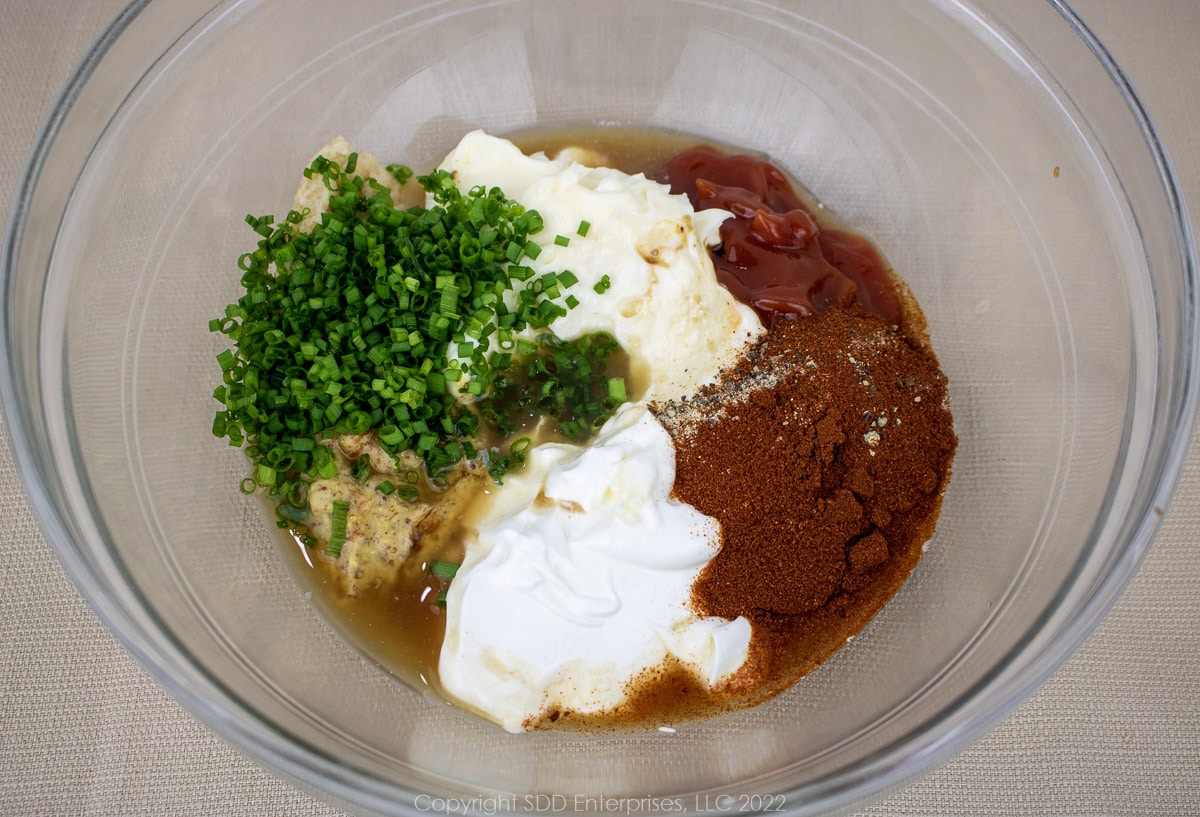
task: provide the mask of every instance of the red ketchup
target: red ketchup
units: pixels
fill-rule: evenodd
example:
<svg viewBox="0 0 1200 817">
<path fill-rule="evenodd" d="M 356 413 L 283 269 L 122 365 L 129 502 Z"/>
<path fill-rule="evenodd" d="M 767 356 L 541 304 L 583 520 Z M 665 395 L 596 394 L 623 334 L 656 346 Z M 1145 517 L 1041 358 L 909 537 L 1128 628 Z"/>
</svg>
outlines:
<svg viewBox="0 0 1200 817">
<path fill-rule="evenodd" d="M 777 318 L 816 315 L 831 308 L 857 305 L 899 327 L 902 323 L 902 310 L 887 267 L 871 242 L 852 232 L 822 227 L 802 203 L 781 170 L 755 156 L 723 154 L 705 145 L 680 152 L 666 162 L 663 179 L 674 193 L 687 195 L 697 210 L 720 208 L 732 212 L 735 218 L 727 219 L 720 228 L 722 244 L 713 254 L 718 280 L 740 301 L 754 308 L 768 326 Z"/>
</svg>

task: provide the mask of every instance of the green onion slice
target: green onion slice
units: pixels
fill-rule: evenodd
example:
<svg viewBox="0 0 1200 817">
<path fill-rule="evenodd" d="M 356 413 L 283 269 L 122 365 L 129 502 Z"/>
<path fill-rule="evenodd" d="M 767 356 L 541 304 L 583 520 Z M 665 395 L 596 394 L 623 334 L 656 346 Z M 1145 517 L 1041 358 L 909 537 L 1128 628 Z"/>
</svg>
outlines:
<svg viewBox="0 0 1200 817">
<path fill-rule="evenodd" d="M 429 572 L 436 577 L 443 579 L 453 579 L 461 565 L 455 563 L 442 561 L 434 559 L 430 561 L 429 568 Z"/>
<path fill-rule="evenodd" d="M 335 558 L 339 557 L 346 539 L 349 506 L 347 501 L 336 500 L 332 503 L 331 520 L 331 534 L 325 552 L 328 555 Z"/>
</svg>

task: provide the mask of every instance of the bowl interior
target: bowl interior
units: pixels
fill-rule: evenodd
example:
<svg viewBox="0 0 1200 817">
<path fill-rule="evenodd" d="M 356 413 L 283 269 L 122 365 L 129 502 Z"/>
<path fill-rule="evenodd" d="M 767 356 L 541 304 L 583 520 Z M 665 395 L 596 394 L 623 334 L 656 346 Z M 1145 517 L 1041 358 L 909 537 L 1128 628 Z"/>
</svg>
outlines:
<svg viewBox="0 0 1200 817">
<path fill-rule="evenodd" d="M 153 4 L 129 23 L 64 123 L 41 184 L 61 186 L 62 220 L 29 226 L 17 291 L 10 332 L 41 350 L 26 376 L 40 388 L 38 449 L 77 554 L 114 625 L 196 711 L 254 754 L 354 801 L 410 808 L 415 792 L 645 796 L 695 798 L 699 792 L 806 792 L 795 811 L 891 783 L 951 751 L 1002 715 L 1082 637 L 1079 614 L 1112 587 L 1113 570 L 1141 548 L 1139 473 L 1154 468 L 1164 368 L 1185 351 L 1187 297 L 1164 318 L 1160 305 L 1181 292 L 1179 250 L 1157 167 L 1118 89 L 1066 15 L 1044 3 L 893 4 L 864 15 L 840 3 L 806 4 L 800 11 L 767 3 L 511 1 L 485 4 L 360 2 L 346 15 L 317 2 L 224 4 L 195 22 L 181 3 Z M 846 222 L 874 239 L 920 301 L 949 384 L 960 446 L 937 532 L 910 582 L 859 637 L 786 694 L 756 709 L 663 733 L 511 736 L 421 697 L 346 643 L 289 573 L 290 553 L 260 502 L 239 494 L 246 459 L 209 434 L 222 340 L 206 327 L 239 292 L 236 257 L 254 244 L 243 215 L 285 211 L 311 153 L 338 133 L 383 160 L 429 167 L 470 128 L 500 132 L 594 121 L 670 128 L 768 153 Z"/>
</svg>

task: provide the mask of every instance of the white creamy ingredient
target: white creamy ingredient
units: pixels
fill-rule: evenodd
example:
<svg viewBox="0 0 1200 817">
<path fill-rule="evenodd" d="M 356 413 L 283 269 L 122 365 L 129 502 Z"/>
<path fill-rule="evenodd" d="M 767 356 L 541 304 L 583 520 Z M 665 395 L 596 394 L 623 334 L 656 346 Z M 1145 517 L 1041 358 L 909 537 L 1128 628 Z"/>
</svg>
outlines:
<svg viewBox="0 0 1200 817">
<path fill-rule="evenodd" d="M 522 471 L 508 476 L 448 592 L 446 633 L 439 662 L 440 681 L 455 698 L 511 731 L 521 731 L 531 719 L 558 708 L 597 714 L 622 702 L 627 683 L 644 670 L 656 668 L 672 655 L 712 685 L 738 669 L 746 657 L 752 629 L 747 621 L 697 617 L 687 606 L 692 583 L 720 546 L 717 522 L 669 496 L 675 476 L 671 438 L 643 404 L 627 404 L 607 423 L 590 447 L 550 443 L 536 448 Z"/>
<path fill-rule="evenodd" d="M 745 345 L 764 331 L 756 315 L 717 282 L 707 247 L 719 244 L 718 226 L 730 215 L 721 209 L 695 212 L 686 197 L 671 195 L 668 187 L 638 175 L 631 176 L 613 169 L 588 167 L 571 160 L 572 151 L 552 160 L 541 154 L 526 156 L 510 142 L 476 131 L 466 135 L 440 166 L 453 172 L 460 189 L 499 187 L 506 196 L 541 214 L 545 229 L 533 238 L 543 249 L 535 260 L 524 262 L 537 272 L 571 270 L 580 280 L 567 291 L 581 303 L 550 326 L 555 335 L 570 340 L 595 331 L 610 331 L 634 360 L 647 366 L 651 377 L 647 399 L 667 400 L 693 393 L 699 385 L 711 381 L 722 367 L 734 362 Z M 600 295 L 593 288 L 607 274 L 612 287 Z M 590 223 L 586 236 L 577 235 L 582 221 Z M 566 247 L 554 243 L 558 235 L 570 240 Z"/>
</svg>

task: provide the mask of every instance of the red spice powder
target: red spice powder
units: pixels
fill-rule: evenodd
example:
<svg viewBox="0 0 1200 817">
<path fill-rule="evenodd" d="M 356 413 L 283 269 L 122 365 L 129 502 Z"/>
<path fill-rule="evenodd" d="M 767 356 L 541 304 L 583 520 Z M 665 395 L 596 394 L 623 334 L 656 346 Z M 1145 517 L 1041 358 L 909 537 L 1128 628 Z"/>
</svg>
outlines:
<svg viewBox="0 0 1200 817">
<path fill-rule="evenodd" d="M 883 318 L 850 307 L 796 320 L 780 320 L 746 359 L 692 399 L 654 406 L 654 412 L 672 435 L 676 448 L 675 497 L 721 522 L 723 546 L 693 586 L 692 602 L 698 613 L 729 618 L 744 616 L 755 626 L 750 659 L 733 683 L 759 700 L 784 689 L 823 660 L 868 622 L 909 575 L 934 527 L 957 442 L 945 398 L 945 379 L 931 350 L 908 339 Z"/>
</svg>

